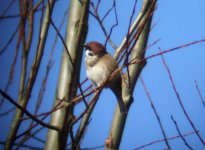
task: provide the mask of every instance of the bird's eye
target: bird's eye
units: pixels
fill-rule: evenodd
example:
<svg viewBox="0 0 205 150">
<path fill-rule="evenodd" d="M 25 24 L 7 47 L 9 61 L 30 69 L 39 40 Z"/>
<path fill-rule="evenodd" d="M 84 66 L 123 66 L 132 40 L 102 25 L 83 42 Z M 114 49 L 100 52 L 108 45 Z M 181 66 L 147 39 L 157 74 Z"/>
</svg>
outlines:
<svg viewBox="0 0 205 150">
<path fill-rule="evenodd" d="M 91 53 L 88 54 L 91 56 L 93 56 L 93 54 Z"/>
<path fill-rule="evenodd" d="M 93 56 L 93 54 L 90 50 L 88 53 L 89 56 Z"/>
<path fill-rule="evenodd" d="M 91 50 L 87 49 L 86 50 L 86 56 L 92 57 L 93 55 L 94 57 L 94 54 Z"/>
</svg>

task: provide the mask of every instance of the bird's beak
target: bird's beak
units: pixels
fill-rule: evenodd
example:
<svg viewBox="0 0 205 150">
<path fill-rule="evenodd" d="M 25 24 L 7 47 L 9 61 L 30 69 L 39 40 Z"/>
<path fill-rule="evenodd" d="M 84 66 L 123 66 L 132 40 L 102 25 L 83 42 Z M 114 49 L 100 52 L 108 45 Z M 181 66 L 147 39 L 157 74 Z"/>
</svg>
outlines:
<svg viewBox="0 0 205 150">
<path fill-rule="evenodd" d="M 86 48 L 88 46 L 86 44 L 82 44 L 82 46 Z"/>
</svg>

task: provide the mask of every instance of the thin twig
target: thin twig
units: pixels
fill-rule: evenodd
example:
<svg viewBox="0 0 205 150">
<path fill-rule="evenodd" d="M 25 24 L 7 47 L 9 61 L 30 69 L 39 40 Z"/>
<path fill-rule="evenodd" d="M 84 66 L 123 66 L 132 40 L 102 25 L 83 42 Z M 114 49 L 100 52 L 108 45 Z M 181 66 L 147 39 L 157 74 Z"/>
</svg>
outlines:
<svg viewBox="0 0 205 150">
<path fill-rule="evenodd" d="M 0 55 L 2 55 L 10 44 L 14 38 L 15 36 L 18 32 L 20 25 L 20 23 L 19 23 L 14 31 L 8 41 L 3 47 L 3 48 L 0 49 Z"/>
<path fill-rule="evenodd" d="M 39 124 L 47 128 L 52 129 L 58 131 L 59 131 L 59 128 L 56 127 L 45 123 L 38 119 L 34 116 L 27 110 L 22 107 L 22 106 L 15 102 L 15 100 L 14 100 L 7 94 L 1 89 L 0 90 L 0 94 L 3 96 L 11 103 L 16 107 L 22 111 L 33 120 Z"/>
<path fill-rule="evenodd" d="M 25 148 L 31 150 L 43 150 L 43 148 L 38 147 L 25 144 L 21 144 L 20 146 L 21 148 Z M 0 140 L 0 145 L 5 145 L 6 143 L 7 142 L 1 141 Z M 19 143 L 14 143 L 14 147 L 15 146 L 19 145 Z"/>
<path fill-rule="evenodd" d="M 59 103 L 50 111 L 43 114 L 45 115 L 41 120 L 41 121 L 45 120 L 49 115 L 59 109 L 63 108 L 64 106 L 65 105 L 61 105 L 63 101 L 59 101 Z M 22 133 L 16 136 L 15 139 L 17 139 L 28 133 L 39 124 L 37 123 L 35 124 L 34 124 L 28 129 Z"/>
<path fill-rule="evenodd" d="M 177 90 L 173 79 L 169 68 L 168 67 L 168 66 L 163 55 L 161 55 L 162 61 L 165 68 L 169 77 L 170 81 L 172 85 L 172 87 L 174 91 L 180 105 L 180 106 L 182 109 L 184 113 L 184 114 L 186 117 L 188 121 L 196 133 L 196 134 L 203 145 L 205 145 L 205 143 L 201 136 L 200 135 L 197 131 L 196 127 L 195 126 L 187 112 L 184 106 L 180 96 Z"/>
<path fill-rule="evenodd" d="M 106 30 L 103 24 L 102 20 L 101 20 L 97 10 L 95 7 L 93 2 L 91 2 L 91 7 L 93 8 L 94 12 L 94 13 L 90 11 L 89 12 L 97 21 L 99 24 L 106 38 L 110 44 L 114 49 L 117 49 L 117 47 L 114 43 L 109 37 L 109 35 Z"/>
<path fill-rule="evenodd" d="M 0 114 L 0 117 L 8 115 L 10 113 L 15 110 L 15 107 L 12 108 Z"/>
<path fill-rule="evenodd" d="M 205 101 L 202 95 L 197 82 L 195 79 L 195 85 L 199 96 L 205 110 Z"/>
<path fill-rule="evenodd" d="M 126 37 L 125 48 L 126 46 L 125 53 L 126 57 L 124 63 L 124 64 L 128 64 L 129 59 L 129 57 L 130 53 L 128 51 L 129 47 L 128 43 L 130 38 L 129 30 L 130 32 L 131 25 L 135 12 L 135 11 L 137 4 L 137 0 L 136 0 L 134 4 L 130 19 L 128 27 L 128 29 Z M 130 75 L 129 66 L 130 65 L 127 65 L 126 69 L 127 71 L 128 85 L 130 88 L 131 82 Z"/>
<path fill-rule="evenodd" d="M 151 9 L 149 8 L 153 8 L 151 7 L 154 6 L 155 6 L 156 1 L 153 1 L 153 3 L 152 6 L 149 6 L 150 5 L 145 5 L 142 9 L 138 16 L 133 23 L 133 24 L 130 29 L 129 31 L 129 35 L 133 37 L 134 37 L 136 36 L 133 36 L 137 34 L 135 33 L 137 28 L 140 26 L 139 25 L 142 21 L 142 20 L 147 13 L 149 14 L 148 11 L 149 13 Z M 126 41 L 126 39 L 127 41 L 126 36 L 121 43 L 121 44 L 116 51 L 115 55 L 114 57 L 118 60 L 120 55 L 124 49 L 125 47 Z"/>
<path fill-rule="evenodd" d="M 146 86 L 144 81 L 140 75 L 140 80 L 142 84 L 144 89 L 149 101 L 152 108 L 154 112 L 158 122 L 160 126 L 160 128 L 164 137 L 165 141 L 165 145 L 166 144 L 168 149 L 171 150 L 171 148 L 167 139 L 167 137 L 163 126 L 160 118 L 155 107 L 150 95 L 148 90 Z"/>
<path fill-rule="evenodd" d="M 157 140 L 149 143 L 136 148 L 133 150 L 138 150 L 146 147 L 151 145 L 165 141 L 165 139 L 159 139 L 161 140 Z M 194 131 L 192 132 L 181 135 L 184 137 L 195 134 L 197 133 Z M 179 138 L 180 138 L 179 134 L 178 136 L 175 136 L 167 138 L 167 140 L 173 140 Z M 197 130 L 197 132 L 198 132 L 198 131 Z"/>
<path fill-rule="evenodd" d="M 136 58 L 132 58 L 134 59 L 130 60 L 129 65 L 136 64 L 136 63 L 140 63 L 142 61 L 147 60 L 153 58 L 157 56 L 162 56 L 160 55 L 164 54 L 174 51 L 184 48 L 188 47 L 189 46 L 190 46 L 204 42 L 205 42 L 205 39 L 200 39 L 202 40 L 198 40 L 191 42 L 190 42 L 186 44 L 181 45 L 170 49 L 164 50 L 155 54 L 153 54 L 144 58 L 140 60 Z"/>
<path fill-rule="evenodd" d="M 4 92 L 7 92 L 9 88 L 9 87 L 12 83 L 15 71 L 15 67 L 17 60 L 19 49 L 21 38 L 20 34 L 19 32 L 19 36 L 17 40 L 15 51 L 15 55 L 13 61 L 13 62 L 10 69 L 9 78 L 7 82 L 6 86 L 4 90 Z M 1 107 L 4 101 L 3 97 L 2 96 L 0 103 L 0 107 Z M 19 25 L 18 28 L 20 25 L 19 23 Z M 3 52 L 2 50 L 1 52 Z"/>
<path fill-rule="evenodd" d="M 172 115 L 171 118 L 174 123 L 178 133 L 180 137 L 188 148 L 191 150 L 193 150 L 193 148 L 188 144 L 186 140 L 182 135 L 177 124 L 177 123 L 173 117 Z"/>
<path fill-rule="evenodd" d="M 11 7 L 15 1 L 16 0 L 12 0 L 6 8 L 1 15 L 2 16 L 4 16 L 8 11 Z"/>
<path fill-rule="evenodd" d="M 114 8 L 114 14 L 116 23 L 112 25 L 112 28 L 111 26 L 110 31 L 107 38 L 106 39 L 105 44 L 104 44 L 106 48 L 107 43 L 109 40 L 111 36 L 113 29 L 118 26 L 118 19 L 116 7 L 116 2 L 117 1 L 113 0 L 113 5 L 110 9 L 110 11 L 109 10 L 107 14 L 108 16 L 109 12 Z M 114 45 L 111 45 L 115 48 L 117 47 L 113 44 L 115 43 L 111 43 Z M 102 20 L 103 23 L 103 20 L 106 16 L 106 14 Z"/>
</svg>

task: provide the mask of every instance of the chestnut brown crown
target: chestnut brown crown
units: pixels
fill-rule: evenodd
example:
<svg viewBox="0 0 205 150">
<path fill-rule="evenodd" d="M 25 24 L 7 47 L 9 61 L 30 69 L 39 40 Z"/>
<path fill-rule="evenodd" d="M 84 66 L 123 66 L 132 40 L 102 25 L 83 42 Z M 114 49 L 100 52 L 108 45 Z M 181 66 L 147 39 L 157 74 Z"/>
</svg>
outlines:
<svg viewBox="0 0 205 150">
<path fill-rule="evenodd" d="M 85 45 L 84 45 L 86 49 L 88 49 L 93 52 L 93 53 L 97 55 L 106 54 L 107 52 L 106 53 L 106 48 L 100 43 L 96 41 L 91 41 L 93 42 L 89 42 Z"/>
</svg>

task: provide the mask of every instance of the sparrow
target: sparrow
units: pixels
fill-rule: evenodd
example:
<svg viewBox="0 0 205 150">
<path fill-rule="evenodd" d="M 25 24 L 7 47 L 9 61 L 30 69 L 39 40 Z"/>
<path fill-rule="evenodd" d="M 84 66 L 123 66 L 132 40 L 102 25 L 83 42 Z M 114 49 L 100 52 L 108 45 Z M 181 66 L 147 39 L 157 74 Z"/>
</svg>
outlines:
<svg viewBox="0 0 205 150">
<path fill-rule="evenodd" d="M 105 47 L 100 43 L 96 41 L 92 41 L 84 45 L 85 49 L 85 56 L 86 72 L 88 79 L 96 86 L 101 86 L 107 79 L 118 67 L 118 65 L 115 59 L 107 52 Z M 122 113 L 126 113 L 127 111 L 122 98 L 122 80 L 121 75 L 120 73 L 106 83 L 105 88 L 110 88 L 115 95 L 118 101 L 119 108 L 121 112 Z"/>
</svg>

